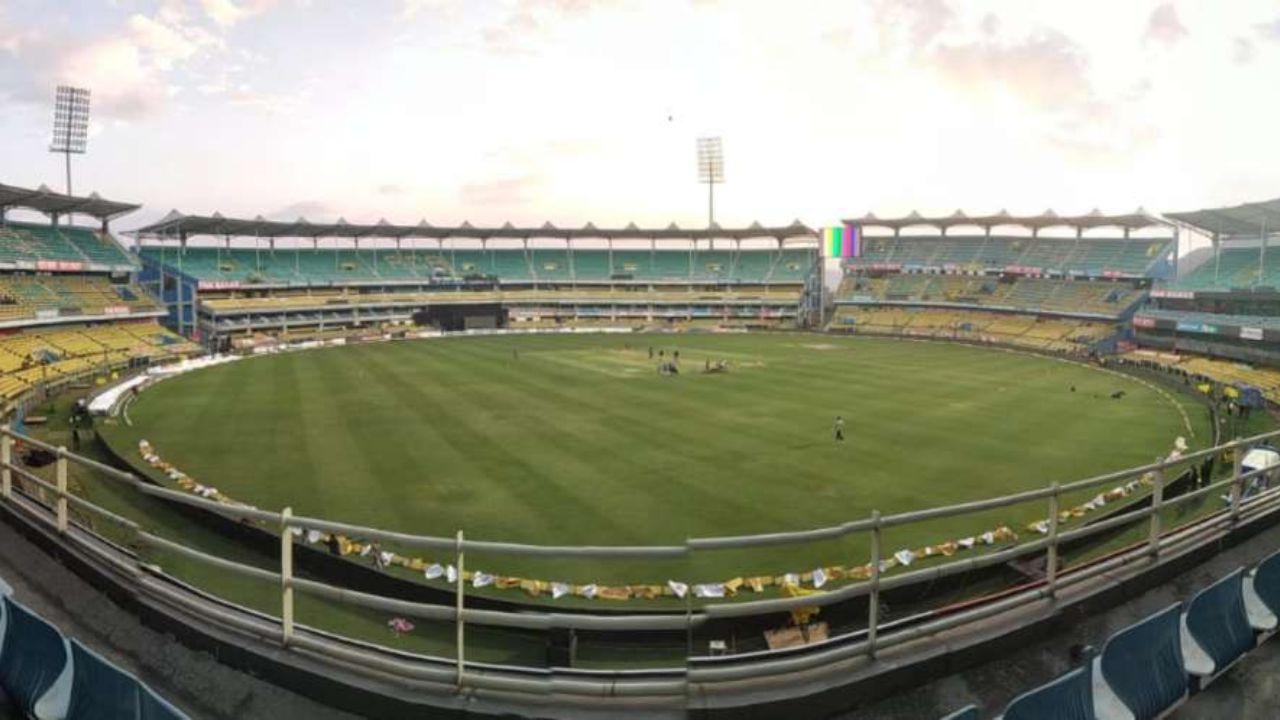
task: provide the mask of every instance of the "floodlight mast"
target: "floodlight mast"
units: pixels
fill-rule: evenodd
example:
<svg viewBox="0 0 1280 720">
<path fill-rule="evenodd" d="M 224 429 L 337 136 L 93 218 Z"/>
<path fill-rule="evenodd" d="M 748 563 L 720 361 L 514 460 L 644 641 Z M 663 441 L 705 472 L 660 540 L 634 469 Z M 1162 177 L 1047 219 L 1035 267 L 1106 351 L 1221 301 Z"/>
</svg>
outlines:
<svg viewBox="0 0 1280 720">
<path fill-rule="evenodd" d="M 699 181 L 708 185 L 708 226 L 714 226 L 714 186 L 724 182 L 724 169 L 722 139 L 718 137 L 705 137 L 697 139 L 698 168 Z"/>
<path fill-rule="evenodd" d="M 56 88 L 55 101 L 55 110 L 52 139 L 49 151 L 64 154 L 66 173 L 66 193 L 72 195 L 71 154 L 85 154 L 87 145 L 87 134 L 90 105 L 90 90 L 83 88 L 61 85 Z"/>
</svg>

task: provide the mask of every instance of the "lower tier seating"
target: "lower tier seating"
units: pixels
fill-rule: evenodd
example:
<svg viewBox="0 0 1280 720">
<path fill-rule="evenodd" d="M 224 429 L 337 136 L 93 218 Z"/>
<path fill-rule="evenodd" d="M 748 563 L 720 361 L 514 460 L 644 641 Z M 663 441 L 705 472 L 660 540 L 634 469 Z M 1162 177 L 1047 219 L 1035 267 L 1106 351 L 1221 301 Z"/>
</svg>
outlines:
<svg viewBox="0 0 1280 720">
<path fill-rule="evenodd" d="M 39 384 L 77 375 L 105 365 L 118 365 L 134 359 L 146 358 L 152 360 L 197 353 L 201 348 L 151 322 L 110 324 L 33 329 L 0 336 L 0 400 L 11 400 Z"/>
<path fill-rule="evenodd" d="M 1116 327 L 1108 322 L 992 312 L 894 306 L 859 306 L 839 306 L 829 328 L 881 334 L 958 339 L 998 343 L 1054 352 L 1086 352 L 1094 344 L 1116 333 Z"/>
</svg>

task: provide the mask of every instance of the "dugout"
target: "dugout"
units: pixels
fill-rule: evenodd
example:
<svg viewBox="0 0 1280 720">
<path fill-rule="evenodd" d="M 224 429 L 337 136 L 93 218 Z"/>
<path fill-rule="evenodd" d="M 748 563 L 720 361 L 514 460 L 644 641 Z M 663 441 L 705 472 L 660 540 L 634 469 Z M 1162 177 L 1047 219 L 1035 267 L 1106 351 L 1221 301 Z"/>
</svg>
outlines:
<svg viewBox="0 0 1280 720">
<path fill-rule="evenodd" d="M 498 303 L 483 303 L 463 305 L 434 305 L 414 313 L 413 320 L 416 325 L 436 327 L 445 331 L 504 328 L 508 326 L 509 315 L 508 310 Z"/>
</svg>

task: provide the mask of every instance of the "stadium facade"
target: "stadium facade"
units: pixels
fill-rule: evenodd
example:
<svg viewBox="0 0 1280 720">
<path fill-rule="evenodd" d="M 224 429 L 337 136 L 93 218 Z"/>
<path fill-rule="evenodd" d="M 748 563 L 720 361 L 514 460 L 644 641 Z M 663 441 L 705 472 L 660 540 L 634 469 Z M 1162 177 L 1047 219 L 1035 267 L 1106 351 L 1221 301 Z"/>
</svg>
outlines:
<svg viewBox="0 0 1280 720">
<path fill-rule="evenodd" d="M 586 324 L 647 327 L 699 324 L 762 328 L 791 325 L 805 312 L 817 261 L 814 231 L 802 225 L 687 230 L 671 225 L 665 228 L 559 229 L 547 223 L 537 228 L 409 225 L 313 224 L 301 219 L 291 223 L 173 215 L 137 231 L 143 284 L 169 304 L 171 326 L 212 349 L 241 348 L 292 340 L 324 338 L 424 323 L 448 330 L 502 327 L 531 328 Z"/>
<path fill-rule="evenodd" d="M 607 717 L 619 714 L 735 716 L 748 711 L 818 717 L 929 677 L 937 668 L 1006 651 L 1023 637 L 1115 602 L 1118 591 L 1151 586 L 1280 519 L 1280 489 L 1245 494 L 1260 471 L 1245 471 L 1239 459 L 1257 438 L 1228 443 L 1119 473 L 973 503 L 853 520 L 841 526 L 759 536 L 697 538 L 662 547 L 555 547 L 394 533 L 220 500 L 216 489 L 181 482 L 182 472 L 164 467 L 174 485 L 155 484 L 42 443 L 23 426 L 56 390 L 202 354 L 349 338 L 389 339 L 424 325 L 440 331 L 561 327 L 659 329 L 814 329 L 1009 346 L 1045 354 L 1132 360 L 1242 391 L 1275 404 L 1280 384 L 1276 280 L 1266 258 L 1276 202 L 1167 216 L 1180 226 L 1149 215 L 868 217 L 847 221 L 861 236 L 857 256 L 839 259 L 841 283 L 826 293 L 816 232 L 802 225 L 724 229 L 497 228 L 288 223 L 173 214 L 138 231 L 139 246 L 131 252 L 110 235 L 109 222 L 138 206 L 0 185 L 0 391 L 14 427 L 3 431 L 3 515 L 116 597 L 127 597 L 152 621 L 281 683 L 386 717 L 426 708 L 461 715 L 529 712 Z M 871 536 L 872 556 L 828 590 L 822 567 L 796 578 L 796 595 L 730 603 L 712 589 L 699 596 L 709 602 L 669 612 L 551 612 L 469 598 L 457 581 L 455 596 L 425 599 L 362 572 L 324 570 L 333 559 L 302 544 L 315 537 L 380 539 L 457 554 L 452 569 L 462 579 L 466 552 L 549 558 L 684 557 L 695 550 L 781 546 L 821 538 Z M 220 522 L 228 535 L 279 550 L 279 566 L 270 570 L 208 555 L 77 497 L 67 487 L 67 467 L 72 463 Z M 416 655 L 294 624 L 293 593 L 458 626 L 453 657 Z M 901 559 L 881 547 L 882 530 L 937 517 L 957 517 L 1030 501 L 1047 504 L 1043 528 L 961 538 L 990 551 L 950 560 L 956 545 Z M 269 617 L 188 585 L 144 561 L 143 546 L 279 588 L 281 614 Z M 689 649 L 683 667 L 590 668 L 575 662 L 576 633 L 624 638 L 639 647 L 659 635 Z M 1042 562 L 1023 584 L 965 603 L 889 619 L 880 602 L 961 584 L 1030 557 Z M 757 652 L 729 653 L 722 638 L 743 627 L 751 632 L 814 607 L 851 622 L 829 638 L 781 643 Z M 548 639 L 548 660 L 538 668 L 466 661 L 463 628 L 476 626 Z M 1060 568 L 1058 553 L 1135 523 L 1149 530 L 1143 541 Z M 1161 510 L 1221 493 L 1228 499 L 1219 510 L 1184 526 L 1165 527 Z M 1181 263 L 1176 256 L 1178 226 L 1211 233 L 1212 259 Z M 17 446 L 51 450 L 58 470 L 52 482 L 15 460 Z M 1170 641 L 1175 612 L 1141 622 L 1131 634 Z M 1059 533 L 1061 513 L 1088 513 L 1121 499 L 1127 502 L 1093 521 Z M 1099 681 L 1125 704 L 1125 690 L 1169 678 L 1102 676 Z M 1064 490 L 1097 492 L 1102 501 L 1059 507 Z M 1181 668 L 1179 693 L 1158 700 L 1164 712 L 1194 688 Z M 123 527 L 127 540 L 97 532 L 88 516 Z M 48 224 L 12 220 L 14 209 L 44 213 Z M 294 576 L 295 552 L 315 579 Z M 94 219 L 94 228 L 67 223 L 72 213 Z M 1212 668 L 1190 671 L 1195 683 L 1211 681 Z M 947 559 L 910 569 L 912 562 L 935 554 Z M 113 405 L 129 395 L 117 385 Z"/>
</svg>

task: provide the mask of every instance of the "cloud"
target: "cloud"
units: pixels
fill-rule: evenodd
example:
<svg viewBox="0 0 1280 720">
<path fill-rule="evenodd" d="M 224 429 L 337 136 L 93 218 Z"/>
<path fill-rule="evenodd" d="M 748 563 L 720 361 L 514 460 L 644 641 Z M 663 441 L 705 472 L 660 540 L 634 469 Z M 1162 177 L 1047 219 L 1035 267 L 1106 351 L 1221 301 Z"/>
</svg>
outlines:
<svg viewBox="0 0 1280 720">
<path fill-rule="evenodd" d="M 532 192 L 540 183 L 535 175 L 522 176 L 489 181 L 464 184 L 459 191 L 459 198 L 462 204 L 481 207 L 493 206 L 509 208 L 527 203 L 532 199 Z"/>
<path fill-rule="evenodd" d="M 159 70 L 171 70 L 175 64 L 188 60 L 203 48 L 220 46 L 220 41 L 211 34 L 198 27 L 182 25 L 178 23 L 168 23 L 140 14 L 135 14 L 129 18 L 127 25 L 128 37 L 142 53 L 147 54 L 152 65 Z"/>
<path fill-rule="evenodd" d="M 970 91 L 983 93 L 1004 92 L 1022 101 L 1033 108 L 1051 112 L 1065 108 L 1075 108 L 1095 102 L 1093 89 L 1087 77 L 1088 61 L 1082 50 L 1064 35 L 1055 31 L 1040 31 L 1026 38 L 1013 42 L 987 41 L 937 46 L 930 58 L 935 69 L 950 84 Z"/>
<path fill-rule="evenodd" d="M 401 0 L 400 7 L 399 16 L 401 20 L 411 20 L 415 18 L 420 14 L 424 12 L 432 12 L 443 9 L 448 4 L 449 0 Z"/>
<path fill-rule="evenodd" d="M 336 207 L 326 201 L 316 200 L 293 202 L 267 214 L 267 218 L 287 221 L 291 221 L 300 217 L 305 218 L 312 222 L 322 222 L 328 220 L 336 220 L 340 213 Z"/>
<path fill-rule="evenodd" d="M 1280 42 L 1280 17 L 1270 22 L 1256 25 L 1255 29 L 1260 37 L 1266 40 L 1274 42 Z"/>
<path fill-rule="evenodd" d="M 1173 47 L 1187 36 L 1188 32 L 1179 19 L 1175 8 L 1171 2 L 1166 2 L 1156 7 L 1149 18 L 1145 34 L 1145 40 L 1157 42 L 1167 47 Z"/>
<path fill-rule="evenodd" d="M 0 94 L 20 103 L 47 105 L 51 98 L 51 87 L 69 82 L 91 89 L 94 116 L 134 121 L 158 111 L 179 90 L 172 80 L 173 72 L 205 53 L 217 52 L 223 48 L 221 39 L 188 19 L 179 5 L 162 4 L 153 15 L 133 14 L 114 32 L 86 38 L 62 33 L 46 34 L 37 29 L 0 31 L 0 46 L 14 57 L 12 63 L 0 64 Z"/>
<path fill-rule="evenodd" d="M 482 41 L 490 51 L 499 54 L 526 54 L 534 51 L 534 43 L 541 35 L 571 18 L 584 15 L 620 4 L 615 0 L 516 0 L 509 13 L 496 23 L 481 30 Z"/>
<path fill-rule="evenodd" d="M 378 195 L 387 196 L 392 196 L 404 194 L 406 190 L 402 185 L 391 183 L 385 183 L 378 186 L 376 190 Z"/>
<path fill-rule="evenodd" d="M 263 13 L 276 3 L 276 0 L 243 0 L 238 4 L 232 0 L 199 0 L 205 15 L 221 28 L 229 28 L 246 19 Z"/>
<path fill-rule="evenodd" d="M 919 49 L 926 47 L 956 22 L 956 13 L 946 0 L 877 0 L 874 9 L 874 17 L 882 37 L 893 37 L 905 29 L 911 49 Z M 991 22 L 995 22 L 994 16 L 990 16 Z"/>
<path fill-rule="evenodd" d="M 1257 52 L 1256 45 L 1250 39 L 1243 37 L 1236 37 L 1233 42 L 1232 47 L 1232 54 L 1233 62 L 1238 65 L 1246 65 L 1252 63 L 1256 57 Z"/>
<path fill-rule="evenodd" d="M 1154 87 L 1146 77 L 1106 97 L 1100 93 L 1091 78 L 1088 54 L 1070 38 L 1055 30 L 1040 30 L 1021 38 L 999 39 L 984 32 L 979 40 L 962 43 L 939 44 L 931 51 L 922 53 L 917 57 L 965 100 L 980 106 L 984 112 L 1011 100 L 1022 106 L 1024 126 L 1036 128 L 1045 145 L 1081 162 L 1098 165 L 1117 161 L 1152 146 L 1161 132 L 1140 113 L 1128 109 L 1139 105 Z M 997 112 L 1011 112 L 1007 107 Z"/>
</svg>

